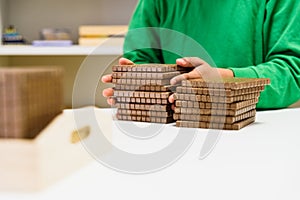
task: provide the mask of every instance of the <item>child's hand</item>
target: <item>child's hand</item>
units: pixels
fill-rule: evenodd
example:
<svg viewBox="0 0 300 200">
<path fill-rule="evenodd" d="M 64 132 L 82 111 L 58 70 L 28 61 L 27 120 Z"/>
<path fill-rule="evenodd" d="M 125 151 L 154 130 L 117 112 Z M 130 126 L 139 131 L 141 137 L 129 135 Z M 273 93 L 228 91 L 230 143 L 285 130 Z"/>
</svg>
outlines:
<svg viewBox="0 0 300 200">
<path fill-rule="evenodd" d="M 210 79 L 225 78 L 234 77 L 234 76 L 233 72 L 229 69 L 217 68 L 211 67 L 208 63 L 201 59 L 196 57 L 189 57 L 185 58 L 181 58 L 176 60 L 176 64 L 179 65 L 183 67 L 195 67 L 191 72 L 182 74 L 175 77 L 171 79 L 170 83 L 173 85 L 178 84 L 183 80 L 193 79 L 197 78 Z M 174 95 L 172 95 L 168 98 L 170 103 L 174 103 L 175 102 Z"/>
<path fill-rule="evenodd" d="M 103 96 L 107 98 L 107 100 L 108 104 L 112 105 L 114 104 L 114 100 L 111 98 L 113 95 L 114 94 L 114 90 L 112 88 L 108 88 L 103 90 Z M 132 65 L 135 64 L 131 61 L 125 58 L 120 58 L 119 63 L 121 65 Z M 102 77 L 102 82 L 105 83 L 111 83 L 112 81 L 112 75 L 110 74 L 108 75 L 106 75 Z"/>
</svg>

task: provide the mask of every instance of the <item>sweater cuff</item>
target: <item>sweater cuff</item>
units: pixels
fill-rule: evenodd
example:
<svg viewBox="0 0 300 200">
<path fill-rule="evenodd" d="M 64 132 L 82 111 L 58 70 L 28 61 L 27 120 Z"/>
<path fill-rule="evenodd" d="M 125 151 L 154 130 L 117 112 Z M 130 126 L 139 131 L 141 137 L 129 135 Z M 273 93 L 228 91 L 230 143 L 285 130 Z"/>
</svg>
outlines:
<svg viewBox="0 0 300 200">
<path fill-rule="evenodd" d="M 233 72 L 234 73 L 234 77 L 249 78 L 258 78 L 258 75 L 255 70 L 250 67 L 246 67 L 248 68 L 230 68 Z"/>
</svg>

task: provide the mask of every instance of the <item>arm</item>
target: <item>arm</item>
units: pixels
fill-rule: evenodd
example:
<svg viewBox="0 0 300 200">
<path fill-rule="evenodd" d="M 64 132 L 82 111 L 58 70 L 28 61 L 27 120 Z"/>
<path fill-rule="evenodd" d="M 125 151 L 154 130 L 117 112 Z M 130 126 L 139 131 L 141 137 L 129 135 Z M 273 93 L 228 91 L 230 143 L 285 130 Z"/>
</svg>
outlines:
<svg viewBox="0 0 300 200">
<path fill-rule="evenodd" d="M 236 77 L 267 77 L 271 79 L 271 85 L 267 87 L 264 92 L 262 92 L 259 103 L 257 107 L 262 109 L 271 108 L 279 108 L 286 107 L 297 101 L 300 97 L 300 22 L 300 14 L 299 10 L 300 4 L 299 0 L 292 1 L 280 0 L 269 0 L 266 6 L 266 15 L 263 32 L 264 40 L 264 58 L 265 62 L 256 66 L 250 66 L 243 68 L 231 68 L 231 69 Z"/>
<path fill-rule="evenodd" d="M 138 64 L 145 63 L 162 63 L 161 50 L 156 47 L 160 47 L 160 40 L 158 30 L 150 27 L 159 27 L 159 15 L 157 9 L 159 3 L 155 0 L 140 0 L 133 15 L 129 26 L 129 30 L 126 37 L 124 45 L 124 57 Z"/>
</svg>

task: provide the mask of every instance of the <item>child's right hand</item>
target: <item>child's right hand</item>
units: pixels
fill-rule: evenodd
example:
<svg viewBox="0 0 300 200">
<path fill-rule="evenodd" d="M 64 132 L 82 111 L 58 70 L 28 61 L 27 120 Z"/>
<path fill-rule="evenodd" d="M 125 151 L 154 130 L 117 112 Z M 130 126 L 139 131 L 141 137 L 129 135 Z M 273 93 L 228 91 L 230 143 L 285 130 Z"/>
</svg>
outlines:
<svg viewBox="0 0 300 200">
<path fill-rule="evenodd" d="M 113 96 L 114 92 L 113 88 L 108 88 L 103 90 L 103 96 L 107 98 L 107 100 L 108 104 L 112 105 L 114 104 L 114 100 L 111 97 Z M 131 61 L 125 58 L 120 58 L 119 60 L 119 64 L 122 65 L 132 65 L 135 64 Z M 109 74 L 102 77 L 102 82 L 105 83 L 111 83 L 112 81 L 112 76 L 113 75 Z"/>
</svg>

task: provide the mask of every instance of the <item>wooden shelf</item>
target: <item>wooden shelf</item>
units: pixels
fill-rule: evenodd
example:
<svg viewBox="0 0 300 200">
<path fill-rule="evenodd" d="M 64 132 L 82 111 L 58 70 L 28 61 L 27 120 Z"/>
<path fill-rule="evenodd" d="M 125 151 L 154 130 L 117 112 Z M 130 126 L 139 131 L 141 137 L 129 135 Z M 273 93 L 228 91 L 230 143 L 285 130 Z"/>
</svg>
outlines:
<svg viewBox="0 0 300 200">
<path fill-rule="evenodd" d="M 110 46 L 108 45 L 94 46 L 96 47 L 82 46 L 75 45 L 68 47 L 45 47 L 23 46 L 19 46 L 15 45 L 17 46 L 0 46 L 0 56 L 53 56 L 66 56 L 64 55 L 70 56 L 75 55 L 73 56 L 86 55 L 121 55 L 122 53 L 122 45 L 114 45 Z"/>
</svg>

